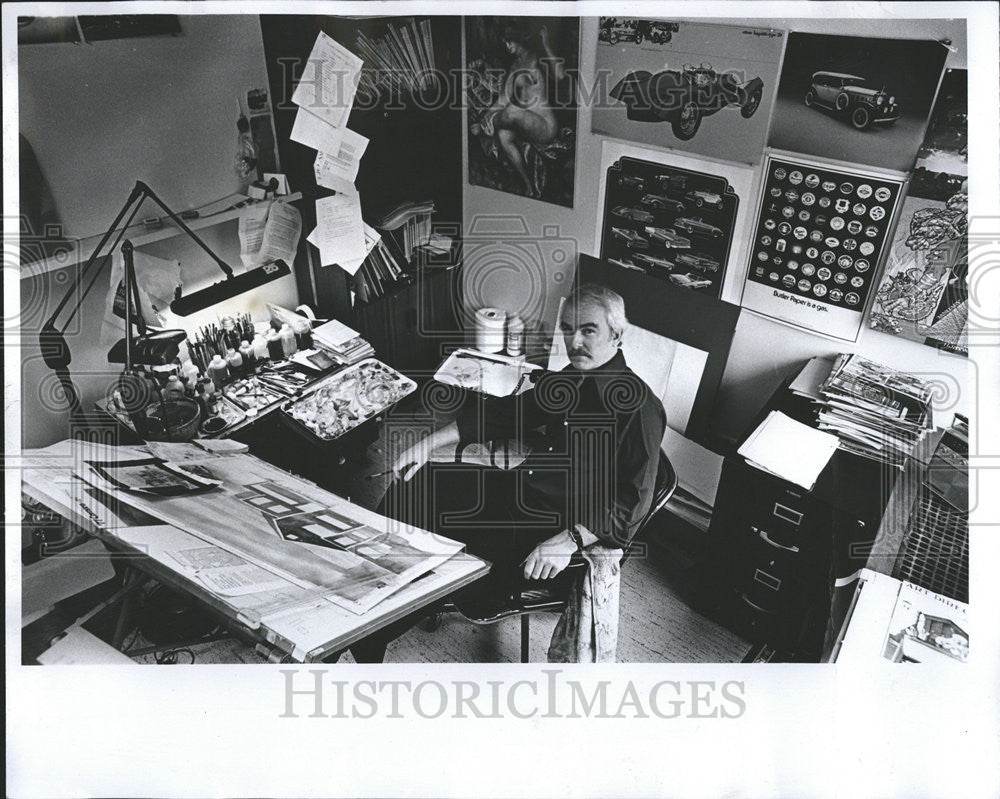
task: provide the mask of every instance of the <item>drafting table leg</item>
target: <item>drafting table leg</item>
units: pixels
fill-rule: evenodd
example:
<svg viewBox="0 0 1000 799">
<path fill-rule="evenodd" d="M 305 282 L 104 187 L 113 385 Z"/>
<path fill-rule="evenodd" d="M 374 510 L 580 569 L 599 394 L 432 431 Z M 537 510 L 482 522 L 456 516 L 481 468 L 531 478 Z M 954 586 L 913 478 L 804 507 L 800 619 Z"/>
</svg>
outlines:
<svg viewBox="0 0 1000 799">
<path fill-rule="evenodd" d="M 134 597 L 134 590 L 146 582 L 137 571 L 130 567 L 126 567 L 122 590 L 111 599 L 121 599 L 121 605 L 112 640 L 112 646 L 120 651 L 127 631 L 126 625 L 131 614 Z"/>
</svg>

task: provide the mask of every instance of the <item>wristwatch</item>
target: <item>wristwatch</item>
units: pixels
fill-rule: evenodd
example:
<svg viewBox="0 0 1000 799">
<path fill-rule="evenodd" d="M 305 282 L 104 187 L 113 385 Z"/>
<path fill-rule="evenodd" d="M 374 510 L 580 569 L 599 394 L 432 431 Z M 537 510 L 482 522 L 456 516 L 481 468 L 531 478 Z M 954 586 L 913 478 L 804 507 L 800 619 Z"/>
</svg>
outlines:
<svg viewBox="0 0 1000 799">
<path fill-rule="evenodd" d="M 569 534 L 576 545 L 578 551 L 582 551 L 584 548 L 582 537 L 579 531 L 574 526 L 568 529 Z"/>
</svg>

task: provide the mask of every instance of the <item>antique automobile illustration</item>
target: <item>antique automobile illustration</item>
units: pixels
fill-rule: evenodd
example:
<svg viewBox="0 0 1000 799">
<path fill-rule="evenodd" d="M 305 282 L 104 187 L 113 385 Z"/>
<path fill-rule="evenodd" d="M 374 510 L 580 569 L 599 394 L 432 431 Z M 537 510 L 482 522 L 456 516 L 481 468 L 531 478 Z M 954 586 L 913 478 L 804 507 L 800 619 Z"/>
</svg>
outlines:
<svg viewBox="0 0 1000 799">
<path fill-rule="evenodd" d="M 716 238 L 723 236 L 723 231 L 717 227 L 714 226 L 697 217 L 680 217 L 673 222 L 673 227 L 691 234 L 697 234 Z"/>
<path fill-rule="evenodd" d="M 681 249 L 685 249 L 690 247 L 691 243 L 690 239 L 684 237 L 667 228 L 647 226 L 645 231 L 653 241 L 657 242 L 668 248 Z"/>
<path fill-rule="evenodd" d="M 702 119 L 730 106 L 738 107 L 743 118 L 751 118 L 759 106 L 763 95 L 763 82 L 758 76 L 742 84 L 739 76 L 733 72 L 718 73 L 707 63 L 697 67 L 685 64 L 681 70 L 665 70 L 654 74 L 644 70 L 632 71 L 611 89 L 611 97 L 625 104 L 629 121 L 670 122 L 674 136 L 685 141 L 694 137 L 700 127 Z"/>
<path fill-rule="evenodd" d="M 711 281 L 704 278 L 697 277 L 688 273 L 686 274 L 674 274 L 670 275 L 671 282 L 687 288 L 694 289 L 706 288 L 712 285 Z"/>
<path fill-rule="evenodd" d="M 719 210 L 723 209 L 723 201 L 721 196 L 717 193 L 709 191 L 700 190 L 696 190 L 687 193 L 684 198 L 693 203 L 699 208 L 706 205 L 712 208 Z"/>
<path fill-rule="evenodd" d="M 678 31 L 679 27 L 677 23 L 631 19 L 621 19 L 613 17 L 603 17 L 600 21 L 598 41 L 616 44 L 620 41 L 633 42 L 640 45 L 645 39 L 657 44 L 664 44 L 672 40 L 673 33 Z"/>
<path fill-rule="evenodd" d="M 648 241 L 634 231 L 626 228 L 612 227 L 612 232 L 614 236 L 625 242 L 626 246 L 630 249 L 648 249 Z"/>
<path fill-rule="evenodd" d="M 866 78 L 844 73 L 828 72 L 815 72 L 812 77 L 811 86 L 804 98 L 805 105 L 811 108 L 817 106 L 833 110 L 847 117 L 854 128 L 864 130 L 874 125 L 886 125 L 894 123 L 900 116 L 895 96 L 889 94 L 885 88 L 875 89 L 865 86 Z"/>
<path fill-rule="evenodd" d="M 627 174 L 623 174 L 618 177 L 619 185 L 636 189 L 642 191 L 645 185 L 643 179 L 637 176 Z"/>
<path fill-rule="evenodd" d="M 717 272 L 719 268 L 719 264 L 714 260 L 704 255 L 692 253 L 679 253 L 675 259 L 677 265 L 686 268 L 693 268 L 699 271 Z"/>
<path fill-rule="evenodd" d="M 646 210 L 622 205 L 615 207 L 612 211 L 613 214 L 621 218 L 631 220 L 643 222 L 652 222 L 654 218 L 653 214 Z"/>
<path fill-rule="evenodd" d="M 641 203 L 658 209 L 679 212 L 685 209 L 685 205 L 682 201 L 662 195 L 649 193 L 642 197 Z"/>
<path fill-rule="evenodd" d="M 671 271 L 675 268 L 675 263 L 661 256 L 646 254 L 636 254 L 634 257 L 636 261 L 649 267 Z"/>
</svg>

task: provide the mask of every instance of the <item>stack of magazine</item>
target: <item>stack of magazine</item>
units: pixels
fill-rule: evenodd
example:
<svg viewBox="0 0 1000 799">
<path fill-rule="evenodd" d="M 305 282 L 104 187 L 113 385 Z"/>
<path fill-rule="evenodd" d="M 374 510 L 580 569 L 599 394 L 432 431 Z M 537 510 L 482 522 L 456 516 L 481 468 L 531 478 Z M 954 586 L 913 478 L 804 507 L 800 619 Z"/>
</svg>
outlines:
<svg viewBox="0 0 1000 799">
<path fill-rule="evenodd" d="M 360 75 L 360 87 L 377 97 L 384 91 L 403 90 L 414 94 L 430 86 L 435 66 L 433 39 L 430 20 L 425 19 L 418 22 L 410 18 L 407 24 L 399 25 L 388 24 L 382 37 L 370 37 L 361 32 L 357 35 L 355 44 L 357 54 L 363 58 L 365 63 Z"/>
<path fill-rule="evenodd" d="M 432 234 L 431 219 L 435 209 L 433 201 L 410 201 L 402 203 L 374 223 L 374 227 L 381 232 L 383 239 L 391 240 L 407 262 L 412 256 L 414 248 L 430 241 Z"/>
<path fill-rule="evenodd" d="M 856 355 L 840 354 L 835 361 L 829 376 L 820 387 L 818 428 L 837 434 L 841 449 L 888 464 L 901 467 L 928 430 L 933 428 L 930 386 L 919 378 Z"/>
<path fill-rule="evenodd" d="M 343 364 L 352 364 L 369 357 L 374 356 L 374 351 L 369 342 L 356 331 L 335 319 L 331 320 L 316 328 L 311 332 L 314 344 L 329 352 L 336 361 Z"/>
<path fill-rule="evenodd" d="M 353 285 L 357 303 L 368 303 L 384 295 L 399 282 L 408 278 L 403 264 L 407 263 L 398 252 L 394 253 L 392 246 L 383 240 L 379 240 L 362 263 L 353 277 Z"/>
</svg>

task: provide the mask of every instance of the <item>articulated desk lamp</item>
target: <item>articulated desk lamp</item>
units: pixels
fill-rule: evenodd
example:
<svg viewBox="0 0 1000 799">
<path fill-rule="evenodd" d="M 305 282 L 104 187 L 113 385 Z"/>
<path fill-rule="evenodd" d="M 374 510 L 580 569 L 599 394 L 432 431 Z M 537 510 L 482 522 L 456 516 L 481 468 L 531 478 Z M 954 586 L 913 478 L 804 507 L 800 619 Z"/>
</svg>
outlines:
<svg viewBox="0 0 1000 799">
<path fill-rule="evenodd" d="M 148 330 L 139 307 L 139 295 L 131 240 L 121 241 L 146 198 L 151 199 L 192 239 L 216 262 L 226 276 L 223 280 L 187 296 L 182 296 L 179 285 L 170 308 L 176 315 L 187 316 L 291 273 L 289 266 L 282 260 L 271 261 L 237 276 L 231 267 L 217 255 L 143 182 L 137 181 L 127 200 L 49 319 L 43 324 L 39 338 L 44 363 L 54 371 L 65 393 L 72 423 L 82 424 L 84 420 L 80 399 L 68 369 L 72 357 L 64 333 L 96 282 L 111 254 L 120 244 L 125 267 L 124 294 L 125 338 L 114 345 L 108 353 L 108 362 L 125 364 L 119 387 L 127 411 L 141 436 L 146 430 L 146 408 L 154 401 L 149 382 L 136 367 L 168 364 L 178 356 L 180 343 L 187 337 L 184 330 Z M 90 278 L 63 324 L 57 327 L 57 319 L 89 274 Z M 117 237 L 108 251 L 103 250 L 117 230 Z M 133 322 L 138 330 L 138 337 L 133 335 Z M 164 426 L 169 431 L 165 413 Z"/>
</svg>

